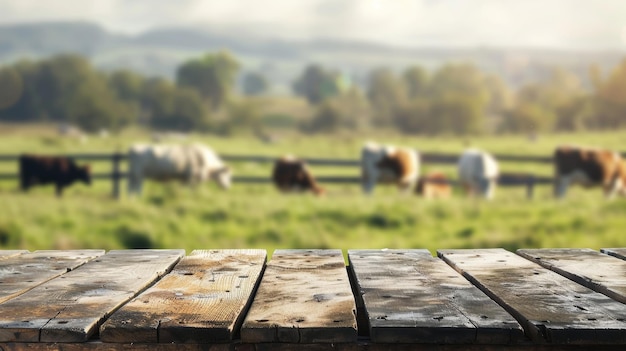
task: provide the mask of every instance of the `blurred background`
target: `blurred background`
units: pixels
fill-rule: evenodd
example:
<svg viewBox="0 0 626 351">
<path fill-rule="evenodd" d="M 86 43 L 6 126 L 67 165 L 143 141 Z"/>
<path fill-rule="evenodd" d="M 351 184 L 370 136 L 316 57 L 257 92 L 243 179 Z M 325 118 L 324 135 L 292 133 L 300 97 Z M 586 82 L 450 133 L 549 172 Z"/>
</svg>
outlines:
<svg viewBox="0 0 626 351">
<path fill-rule="evenodd" d="M 278 157 L 286 153 L 308 158 L 358 159 L 363 142 L 370 140 L 410 147 L 426 152 L 454 155 L 471 145 L 501 155 L 550 157 L 556 145 L 572 143 L 626 151 L 626 3 L 620 1 L 544 0 L 540 1 L 486 0 L 303 0 L 295 1 L 131 0 L 58 1 L 0 0 L 0 155 L 31 153 L 58 155 L 125 152 L 133 142 L 178 143 L 204 142 L 221 154 Z M 8 157 L 0 168 L 0 249 L 103 248 L 146 247 L 198 249 L 219 248 L 378 248 L 537 247 L 612 247 L 626 245 L 621 229 L 626 223 L 624 199 L 604 200 L 600 190 L 573 189 L 565 201 L 553 200 L 551 185 L 538 186 L 530 200 L 524 187 L 502 188 L 492 202 L 474 202 L 456 188 L 451 199 L 430 202 L 413 195 L 403 197 L 392 187 L 380 187 L 372 197 L 363 196 L 358 184 L 330 184 L 326 197 L 283 195 L 269 183 L 251 184 L 235 183 L 227 193 L 209 183 L 193 190 L 178 184 L 148 184 L 141 199 L 110 198 L 111 181 L 104 179 L 70 188 L 62 199 L 55 198 L 51 185 L 25 193 L 18 191 L 17 161 Z M 551 163 L 509 162 L 501 164 L 502 171 L 550 178 L 553 172 Z M 272 163 L 245 161 L 230 164 L 237 176 L 269 177 Z M 359 167 L 310 166 L 315 175 L 359 177 Z M 422 172 L 440 171 L 456 179 L 455 163 L 423 163 Z M 77 161 L 81 164 L 91 163 L 94 172 L 111 172 L 111 162 Z"/>
</svg>

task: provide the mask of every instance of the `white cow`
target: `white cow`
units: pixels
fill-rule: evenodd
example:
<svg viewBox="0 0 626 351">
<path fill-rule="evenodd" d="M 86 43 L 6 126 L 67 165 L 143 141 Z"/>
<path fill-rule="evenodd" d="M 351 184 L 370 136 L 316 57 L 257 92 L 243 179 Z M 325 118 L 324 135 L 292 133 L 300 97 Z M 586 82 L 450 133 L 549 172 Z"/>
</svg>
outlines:
<svg viewBox="0 0 626 351">
<path fill-rule="evenodd" d="M 363 146 L 361 156 L 362 180 L 362 185 L 363 191 L 367 194 L 371 193 L 376 183 L 388 183 L 397 184 L 400 190 L 406 192 L 413 190 L 417 181 L 419 176 L 420 166 L 419 156 L 416 150 L 405 148 L 399 148 L 394 146 L 384 145 L 379 145 L 372 142 L 368 142 Z"/>
<path fill-rule="evenodd" d="M 213 150 L 202 144 L 184 145 L 158 145 L 136 144 L 129 149 L 128 194 L 141 194 L 143 178 L 162 182 L 172 180 L 178 180 L 191 185 L 195 185 L 212 178 L 224 189 L 228 189 L 231 184 L 231 171 L 216 154 Z"/>
<path fill-rule="evenodd" d="M 479 195 L 484 198 L 489 199 L 493 198 L 499 174 L 499 168 L 496 160 L 491 154 L 477 149 L 467 149 L 461 155 L 458 163 L 459 181 L 461 185 L 465 188 L 468 193 L 474 196 Z"/>
</svg>

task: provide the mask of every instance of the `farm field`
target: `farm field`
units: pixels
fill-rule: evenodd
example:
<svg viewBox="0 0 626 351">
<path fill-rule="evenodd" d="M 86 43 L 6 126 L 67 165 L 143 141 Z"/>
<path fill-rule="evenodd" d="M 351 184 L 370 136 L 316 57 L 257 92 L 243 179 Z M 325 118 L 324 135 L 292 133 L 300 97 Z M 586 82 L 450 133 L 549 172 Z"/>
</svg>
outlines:
<svg viewBox="0 0 626 351">
<path fill-rule="evenodd" d="M 282 195 L 269 184 L 235 184 L 230 191 L 222 191 L 213 184 L 205 184 L 194 190 L 175 184 L 164 185 L 147 183 L 142 198 L 114 200 L 110 197 L 111 181 L 95 181 L 90 188 L 80 183 L 67 190 L 63 199 L 56 199 L 52 186 L 38 188 L 26 194 L 17 191 L 17 179 L 0 181 L 0 249 L 132 248 L 137 247 L 199 249 L 222 248 L 264 248 L 270 252 L 276 248 L 424 248 L 432 250 L 446 248 L 499 247 L 510 249 L 544 247 L 617 247 L 626 245 L 626 199 L 603 200 L 600 189 L 586 190 L 573 187 L 564 201 L 553 200 L 551 187 L 536 187 L 534 200 L 527 200 L 524 187 L 498 188 L 494 201 L 484 202 L 464 198 L 457 192 L 453 198 L 441 201 L 428 201 L 412 195 L 404 196 L 389 187 L 379 187 L 371 197 L 362 195 L 358 184 L 327 186 L 328 195 L 319 199 L 311 195 Z M 271 145 L 243 136 L 232 138 L 196 135 L 184 142 L 199 141 L 207 143 L 221 154 L 278 156 L 287 153 L 305 157 L 357 159 L 362 142 L 370 139 L 410 146 L 424 151 L 459 153 L 469 140 L 458 138 L 416 138 L 404 136 L 362 137 L 340 136 L 324 137 L 286 136 Z M 0 126 L 0 154 L 18 154 L 24 152 L 59 154 L 124 151 L 133 141 L 149 141 L 149 133 L 130 131 L 106 138 L 91 137 L 86 142 L 59 137 L 43 128 L 18 129 Z M 521 136 L 473 138 L 468 143 L 495 153 L 548 156 L 557 144 L 574 143 L 626 150 L 626 132 L 542 136 L 534 143 Z M 506 172 L 526 172 L 551 176 L 551 165 L 526 163 L 502 163 L 501 168 Z M 269 176 L 271 163 L 230 163 L 236 175 Z M 311 166 L 315 175 L 358 175 L 357 168 Z M 424 171 L 441 170 L 456 178 L 454 166 L 424 164 Z M 0 173 L 17 173 L 17 164 L 0 162 Z M 111 163 L 94 162 L 91 167 L 97 172 L 111 171 Z"/>
</svg>

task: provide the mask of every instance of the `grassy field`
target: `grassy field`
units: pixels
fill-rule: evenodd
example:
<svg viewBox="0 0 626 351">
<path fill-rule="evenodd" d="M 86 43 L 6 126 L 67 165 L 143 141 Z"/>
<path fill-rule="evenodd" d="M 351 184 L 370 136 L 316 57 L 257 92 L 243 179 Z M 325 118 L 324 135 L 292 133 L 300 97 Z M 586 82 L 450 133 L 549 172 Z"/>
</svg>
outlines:
<svg viewBox="0 0 626 351">
<path fill-rule="evenodd" d="M 429 201 L 413 196 L 401 196 L 392 188 L 378 188 L 372 197 L 363 196 L 357 185 L 328 186 L 328 196 L 318 198 L 308 195 L 282 195 L 269 185 L 251 185 L 237 184 L 229 191 L 222 191 L 213 184 L 206 184 L 194 190 L 175 184 L 164 185 L 148 183 L 141 199 L 110 199 L 111 182 L 97 180 L 91 187 L 77 185 L 68 190 L 64 199 L 55 199 L 52 186 L 38 188 L 28 194 L 18 193 L 16 180 L 0 182 L 0 249 L 21 249 L 118 248 L 141 247 L 199 249 L 224 248 L 293 248 L 426 248 L 432 251 L 444 248 L 504 247 L 509 249 L 543 247 L 626 247 L 626 199 L 604 200 L 599 189 L 572 189 L 565 201 L 554 201 L 549 187 L 538 187 L 534 200 L 526 200 L 524 188 L 498 189 L 495 201 L 483 202 L 464 198 L 459 194 L 445 201 Z M 544 136 L 532 142 L 522 136 L 478 138 L 470 140 L 454 138 L 412 138 L 404 136 L 379 136 L 376 140 L 412 146 L 425 151 L 460 152 L 467 143 L 498 153 L 530 155 L 549 155 L 557 144 L 572 143 L 626 149 L 626 132 Z M 317 137 L 285 136 L 273 144 L 265 144 L 253 138 L 238 137 L 233 139 L 196 135 L 191 140 L 206 142 L 219 152 L 234 154 L 255 154 L 275 156 L 287 153 L 311 157 L 358 158 L 360 144 L 374 136 L 353 137 L 349 136 Z M 149 141 L 149 134 L 133 131 L 107 138 L 92 137 L 86 142 L 58 137 L 45 127 L 23 129 L 0 125 L 0 154 L 35 152 L 54 154 L 125 150 L 133 141 Z M 269 175 L 271 164 L 239 163 L 232 165 L 237 175 Z M 552 174 L 549 165 L 505 163 L 501 167 L 506 171 L 525 171 L 547 175 Z M 313 167 L 314 174 L 337 175 L 358 175 L 358 169 L 351 168 Z M 438 169 L 455 176 L 454 167 L 426 164 L 425 171 Z M 15 163 L 0 163 L 0 172 L 18 172 Z M 95 171 L 110 171 L 111 164 L 93 163 Z"/>
</svg>

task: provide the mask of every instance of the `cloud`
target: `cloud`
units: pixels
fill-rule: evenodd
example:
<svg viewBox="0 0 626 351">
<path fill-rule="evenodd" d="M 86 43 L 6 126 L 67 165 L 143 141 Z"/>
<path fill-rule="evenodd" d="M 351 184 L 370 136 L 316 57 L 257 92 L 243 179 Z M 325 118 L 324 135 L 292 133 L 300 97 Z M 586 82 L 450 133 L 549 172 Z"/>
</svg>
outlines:
<svg viewBox="0 0 626 351">
<path fill-rule="evenodd" d="M 7 23 L 61 20 L 83 20 L 97 22 L 111 30 L 131 33 L 135 33 L 162 26 L 179 26 L 202 27 L 268 37 L 299 38 L 323 37 L 327 38 L 367 40 L 397 45 L 422 46 L 502 46 L 522 46 L 596 48 L 626 48 L 626 3 L 622 0 L 606 0 L 594 2 L 586 0 L 328 0 L 231 0 L 181 0 L 174 2 L 170 0 L 59 0 L 51 1 L 29 0 L 0 0 L 0 23 Z"/>
</svg>

